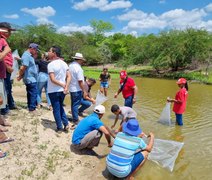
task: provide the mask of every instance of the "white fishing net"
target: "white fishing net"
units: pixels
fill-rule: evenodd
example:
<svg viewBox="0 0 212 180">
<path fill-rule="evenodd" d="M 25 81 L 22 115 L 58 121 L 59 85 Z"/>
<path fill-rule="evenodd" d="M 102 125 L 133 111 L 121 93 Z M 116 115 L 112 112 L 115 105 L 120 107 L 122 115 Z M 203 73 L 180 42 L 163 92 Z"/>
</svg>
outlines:
<svg viewBox="0 0 212 180">
<path fill-rule="evenodd" d="M 9 79 L 13 80 L 16 76 L 19 70 L 19 66 L 17 60 L 16 61 L 15 57 L 21 58 L 20 57 L 17 50 L 16 50 L 12 53 L 13 61 L 13 68 L 12 66 L 13 70 L 13 73 L 12 71 L 11 78 Z"/>
<path fill-rule="evenodd" d="M 171 114 L 170 113 L 171 103 L 166 103 L 165 107 L 164 107 L 159 119 L 159 122 L 163 124 L 168 125 L 170 126 L 171 124 Z"/>
</svg>

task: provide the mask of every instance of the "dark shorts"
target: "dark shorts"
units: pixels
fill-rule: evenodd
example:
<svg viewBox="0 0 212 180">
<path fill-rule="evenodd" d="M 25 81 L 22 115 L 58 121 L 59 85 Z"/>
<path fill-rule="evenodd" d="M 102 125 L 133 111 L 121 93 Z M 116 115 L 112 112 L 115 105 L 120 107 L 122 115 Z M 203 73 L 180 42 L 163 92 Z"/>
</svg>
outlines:
<svg viewBox="0 0 212 180">
<path fill-rule="evenodd" d="M 176 121 L 179 126 L 183 126 L 183 118 L 182 114 L 176 114 Z"/>
<path fill-rule="evenodd" d="M 144 159 L 144 158 L 143 154 L 139 152 L 140 153 L 135 154 L 133 159 L 131 163 L 131 172 L 130 172 L 131 174 L 134 170 L 135 171 L 136 168 L 141 164 Z"/>
<path fill-rule="evenodd" d="M 108 82 L 101 82 L 101 85 L 100 86 L 104 88 L 108 88 L 109 86 Z"/>
</svg>

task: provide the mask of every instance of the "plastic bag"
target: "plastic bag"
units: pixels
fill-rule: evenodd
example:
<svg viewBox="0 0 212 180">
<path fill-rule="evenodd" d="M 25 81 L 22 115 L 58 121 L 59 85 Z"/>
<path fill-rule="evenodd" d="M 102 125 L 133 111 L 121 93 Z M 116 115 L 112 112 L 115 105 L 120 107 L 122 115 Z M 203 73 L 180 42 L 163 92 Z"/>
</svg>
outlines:
<svg viewBox="0 0 212 180">
<path fill-rule="evenodd" d="M 96 98 L 96 101 L 95 106 L 102 104 L 107 100 L 107 97 L 102 93 L 100 92 L 102 91 L 98 90 Z"/>
<path fill-rule="evenodd" d="M 3 101 L 3 104 L 1 105 L 0 106 L 1 109 L 6 107 L 7 102 L 7 98 L 6 91 L 4 85 L 4 81 L 0 79 L 0 95 Z"/>
<path fill-rule="evenodd" d="M 170 111 L 171 103 L 168 102 L 168 104 L 167 102 L 165 107 L 164 107 L 159 119 L 159 122 L 163 124 L 166 124 L 170 126 L 171 124 L 171 118 Z"/>
<path fill-rule="evenodd" d="M 21 58 L 20 57 L 17 50 L 16 50 L 12 53 L 13 61 L 13 68 L 12 66 L 13 70 L 13 73 L 12 71 L 11 78 L 9 79 L 13 80 L 16 76 L 19 70 L 19 66 L 17 60 L 16 61 L 15 57 Z"/>
<path fill-rule="evenodd" d="M 148 157 L 148 159 L 160 165 L 165 168 L 166 168 L 172 172 L 175 164 L 175 161 L 178 156 L 178 155 L 184 144 L 185 143 L 173 141 L 170 140 L 154 139 L 154 143 L 153 148 L 151 152 Z"/>
</svg>

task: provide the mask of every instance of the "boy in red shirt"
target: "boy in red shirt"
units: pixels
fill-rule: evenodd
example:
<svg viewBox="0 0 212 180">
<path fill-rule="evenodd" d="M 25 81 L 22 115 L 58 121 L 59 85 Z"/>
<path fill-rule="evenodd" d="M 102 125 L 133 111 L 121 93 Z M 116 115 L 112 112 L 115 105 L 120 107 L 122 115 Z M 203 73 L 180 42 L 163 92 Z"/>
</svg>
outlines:
<svg viewBox="0 0 212 180">
<path fill-rule="evenodd" d="M 175 99 L 169 99 L 168 97 L 167 101 L 170 102 L 174 102 L 173 111 L 175 112 L 176 118 L 176 123 L 180 126 L 184 125 L 183 124 L 183 118 L 182 114 L 183 114 L 186 108 L 186 104 L 188 95 L 188 85 L 186 79 L 182 78 L 181 78 L 175 83 L 177 83 L 180 89 L 176 94 L 175 97 Z"/>
<path fill-rule="evenodd" d="M 120 92 L 122 92 L 122 94 L 125 100 L 125 102 L 124 106 L 127 106 L 132 108 L 133 104 L 136 102 L 136 98 L 137 90 L 138 89 L 133 79 L 127 76 L 127 72 L 124 70 L 123 69 L 120 73 L 120 87 L 116 94 L 115 92 L 114 98 L 118 98 L 117 97 Z"/>
</svg>

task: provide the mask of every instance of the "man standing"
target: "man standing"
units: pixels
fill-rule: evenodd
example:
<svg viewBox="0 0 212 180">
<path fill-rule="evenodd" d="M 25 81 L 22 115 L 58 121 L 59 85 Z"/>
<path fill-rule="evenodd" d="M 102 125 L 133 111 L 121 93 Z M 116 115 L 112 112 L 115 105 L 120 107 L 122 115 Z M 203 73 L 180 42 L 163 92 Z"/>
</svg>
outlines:
<svg viewBox="0 0 212 180">
<path fill-rule="evenodd" d="M 136 102 L 136 98 L 137 90 L 138 89 L 133 79 L 127 76 L 127 72 L 124 70 L 123 69 L 120 73 L 120 87 L 116 94 L 115 92 L 114 98 L 118 98 L 117 97 L 120 92 L 122 92 L 122 94 L 125 100 L 124 106 L 127 106 L 132 108 L 133 104 Z"/>
<path fill-rule="evenodd" d="M 29 112 L 37 115 L 36 109 L 37 101 L 37 76 L 38 74 L 36 65 L 33 57 L 36 57 L 39 50 L 39 48 L 38 44 L 32 43 L 31 43 L 28 48 L 24 53 L 21 58 L 22 62 L 22 66 L 21 66 L 19 71 L 19 75 L 17 78 L 18 82 L 19 81 L 23 78 L 23 82 L 24 82 L 26 86 L 27 96 L 27 100 L 28 108 Z"/>
<path fill-rule="evenodd" d="M 48 86 L 48 93 L 51 103 L 53 110 L 53 114 L 56 122 L 57 128 L 57 132 L 59 133 L 63 131 L 68 131 L 69 129 L 69 123 L 67 118 L 63 107 L 63 103 L 65 96 L 68 92 L 68 90 L 71 78 L 68 66 L 60 57 L 61 57 L 61 50 L 60 48 L 56 46 L 52 46 L 48 52 L 48 57 L 50 61 L 48 65 L 48 75 L 49 73 L 48 83 L 47 88 Z"/>
<path fill-rule="evenodd" d="M 7 104 L 5 108 L 1 110 L 1 113 L 2 115 L 6 115 L 9 111 L 9 109 L 17 109 L 17 108 L 14 101 L 12 94 L 12 83 L 10 79 L 11 78 L 11 74 L 13 71 L 13 67 L 12 69 L 13 64 L 13 60 L 12 53 L 10 52 L 5 56 L 4 61 L 6 68 L 6 76 L 4 80 L 6 92 L 7 94 Z M 1 38 L 5 39 L 5 41 L 10 37 L 11 33 L 11 31 L 15 31 L 15 29 L 11 28 L 11 25 L 9 23 L 5 22 L 1 22 L 0 25 L 0 29 L 4 31 L 1 32 Z"/>
<path fill-rule="evenodd" d="M 109 130 L 103 123 L 101 120 L 105 112 L 105 108 L 103 105 L 99 105 L 94 108 L 94 113 L 93 113 L 87 117 L 81 120 L 78 125 L 74 131 L 72 138 L 72 143 L 75 148 L 79 150 L 86 149 L 91 149 L 98 145 L 102 136 L 103 133 L 108 143 L 108 147 L 111 147 L 112 145 L 111 139 L 111 135 L 113 136 Z"/>
<path fill-rule="evenodd" d="M 84 81 L 84 75 L 83 70 L 81 67 L 86 60 L 84 59 L 82 54 L 77 52 L 73 58 L 75 60 L 69 65 L 69 69 L 71 74 L 71 80 L 69 89 L 71 97 L 71 107 L 73 122 L 74 123 L 73 127 L 75 127 L 78 123 L 79 120 L 78 115 L 78 109 L 81 103 L 81 99 L 83 95 L 83 93 L 85 97 L 87 93 L 86 92 L 83 85 Z"/>
</svg>

